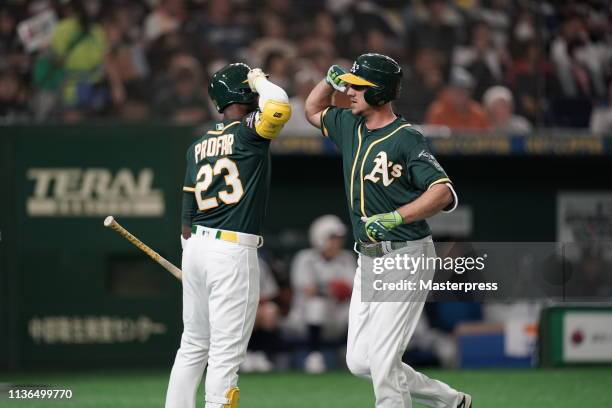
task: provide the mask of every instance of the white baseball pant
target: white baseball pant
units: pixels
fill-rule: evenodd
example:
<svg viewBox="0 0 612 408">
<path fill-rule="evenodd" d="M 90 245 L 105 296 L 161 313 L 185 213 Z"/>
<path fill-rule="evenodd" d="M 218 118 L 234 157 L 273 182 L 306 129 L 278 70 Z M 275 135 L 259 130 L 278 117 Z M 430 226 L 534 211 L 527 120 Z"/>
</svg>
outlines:
<svg viewBox="0 0 612 408">
<path fill-rule="evenodd" d="M 208 366 L 205 382 L 205 408 L 220 408 L 229 401 L 226 397 L 227 391 L 238 384 L 238 366 L 242 363 L 253 327 L 259 298 L 259 268 L 256 248 L 199 235 L 192 235 L 183 249 L 183 315 L 184 331 L 171 373 L 166 399 L 165 408 L 195 408 L 197 389 L 206 366 Z"/>
<path fill-rule="evenodd" d="M 414 402 L 428 407 L 439 408 L 454 408 L 459 402 L 459 393 L 444 383 L 430 378 L 416 371 L 401 360 L 420 317 L 424 304 L 423 298 L 426 293 L 419 292 L 420 301 L 386 302 L 362 302 L 362 274 L 372 274 L 373 259 L 360 254 L 357 267 L 350 307 L 347 349 L 347 366 L 354 375 L 372 380 L 377 408 L 410 408 Z M 435 257 L 435 250 L 430 236 L 414 243 L 428 242 L 432 245 L 415 245 L 396 250 L 386 256 L 392 257 L 402 254 L 419 257 L 425 252 L 425 257 Z M 410 276 L 415 280 L 434 275 L 429 272 L 421 270 Z M 369 265 L 368 270 L 362 270 L 362 265 Z"/>
</svg>

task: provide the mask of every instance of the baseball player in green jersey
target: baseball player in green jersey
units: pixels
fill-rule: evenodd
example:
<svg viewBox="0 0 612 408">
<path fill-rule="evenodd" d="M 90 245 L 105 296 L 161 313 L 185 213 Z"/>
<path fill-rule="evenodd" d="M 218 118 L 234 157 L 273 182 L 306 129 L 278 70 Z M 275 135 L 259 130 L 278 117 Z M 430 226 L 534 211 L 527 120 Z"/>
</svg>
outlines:
<svg viewBox="0 0 612 408">
<path fill-rule="evenodd" d="M 270 178 L 270 141 L 276 137 L 292 113 L 286 92 L 269 81 L 260 69 L 251 69 L 245 64 L 238 63 L 226 66 L 212 76 L 209 86 L 209 95 L 223 117 L 222 121 L 196 140 L 188 149 L 182 214 L 183 334 L 171 374 L 166 399 L 166 408 L 195 408 L 197 389 L 206 366 L 205 394 L 206 408 L 236 408 L 238 403 L 237 371 L 244 358 L 254 322 L 259 298 L 259 275 L 257 250 L 263 243 L 261 228 L 266 209 Z"/>
<path fill-rule="evenodd" d="M 401 117 L 394 113 L 390 102 L 400 94 L 401 67 L 391 58 L 378 54 L 364 54 L 357 58 L 349 73 L 338 65 L 330 67 L 326 78 L 314 87 L 307 99 L 305 107 L 307 120 L 337 145 L 342 154 L 345 189 L 359 259 L 350 306 L 347 351 L 347 364 L 352 374 L 372 380 L 378 408 L 412 407 L 412 401 L 429 407 L 444 408 L 471 408 L 471 396 L 453 389 L 442 382 L 428 378 L 402 362 L 402 355 L 415 328 L 424 305 L 423 293 L 408 294 L 403 302 L 373 302 L 362 299 L 362 278 L 372 274 L 373 261 L 381 257 L 395 257 L 398 253 L 414 257 L 435 257 L 431 233 L 425 219 L 441 211 L 451 211 L 457 206 L 457 197 L 449 178 L 429 150 L 423 136 Z M 350 109 L 341 109 L 331 105 L 332 93 L 345 92 L 350 99 Z M 417 270 L 414 277 L 427 276 L 424 270 Z"/>
</svg>

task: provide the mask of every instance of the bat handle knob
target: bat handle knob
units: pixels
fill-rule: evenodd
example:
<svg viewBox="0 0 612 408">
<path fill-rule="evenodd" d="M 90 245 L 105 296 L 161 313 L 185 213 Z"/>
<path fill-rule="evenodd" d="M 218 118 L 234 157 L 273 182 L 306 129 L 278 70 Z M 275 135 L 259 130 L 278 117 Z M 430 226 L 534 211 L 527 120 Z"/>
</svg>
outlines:
<svg viewBox="0 0 612 408">
<path fill-rule="evenodd" d="M 114 220 L 114 217 L 109 215 L 109 216 L 106 217 L 104 221 L 104 226 L 106 227 L 110 227 L 112 224 Z"/>
</svg>

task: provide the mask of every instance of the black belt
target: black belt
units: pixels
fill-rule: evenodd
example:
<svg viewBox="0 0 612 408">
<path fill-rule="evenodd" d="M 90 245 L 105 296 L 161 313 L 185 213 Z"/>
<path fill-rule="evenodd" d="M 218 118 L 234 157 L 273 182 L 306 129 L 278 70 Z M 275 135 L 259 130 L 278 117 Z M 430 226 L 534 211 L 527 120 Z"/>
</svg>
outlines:
<svg viewBox="0 0 612 408">
<path fill-rule="evenodd" d="M 370 257 L 381 257 L 395 250 L 406 247 L 411 244 L 411 242 L 403 241 L 383 241 L 385 242 L 373 243 L 355 243 L 355 249 L 361 254 Z"/>
</svg>

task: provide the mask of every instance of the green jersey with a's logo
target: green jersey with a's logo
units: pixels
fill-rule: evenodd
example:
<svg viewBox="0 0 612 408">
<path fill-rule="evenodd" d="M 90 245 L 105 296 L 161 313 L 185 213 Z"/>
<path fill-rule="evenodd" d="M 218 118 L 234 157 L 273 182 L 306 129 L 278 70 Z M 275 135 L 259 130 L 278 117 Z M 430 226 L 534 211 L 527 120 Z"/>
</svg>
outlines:
<svg viewBox="0 0 612 408">
<path fill-rule="evenodd" d="M 450 179 L 430 151 L 422 134 L 400 117 L 385 127 L 368 131 L 363 117 L 355 115 L 348 109 L 330 107 L 321 114 L 322 133 L 337 145 L 342 154 L 345 189 L 355 240 L 363 242 L 371 242 L 364 230 L 364 223 L 360 218 L 393 211 L 417 198 L 432 185 L 440 183 L 450 183 Z M 404 241 L 420 239 L 432 234 L 425 219 L 408 224 L 403 224 L 391 230 L 387 235 L 389 241 Z"/>
<path fill-rule="evenodd" d="M 224 121 L 217 124 L 214 130 L 210 130 L 189 147 L 186 157 L 187 165 L 183 191 L 184 191 L 182 224 L 188 226 L 195 225 L 246 233 L 260 235 L 267 204 L 271 172 L 269 147 L 271 141 L 256 134 L 254 127 L 254 114 L 250 114 L 242 121 Z"/>
</svg>

